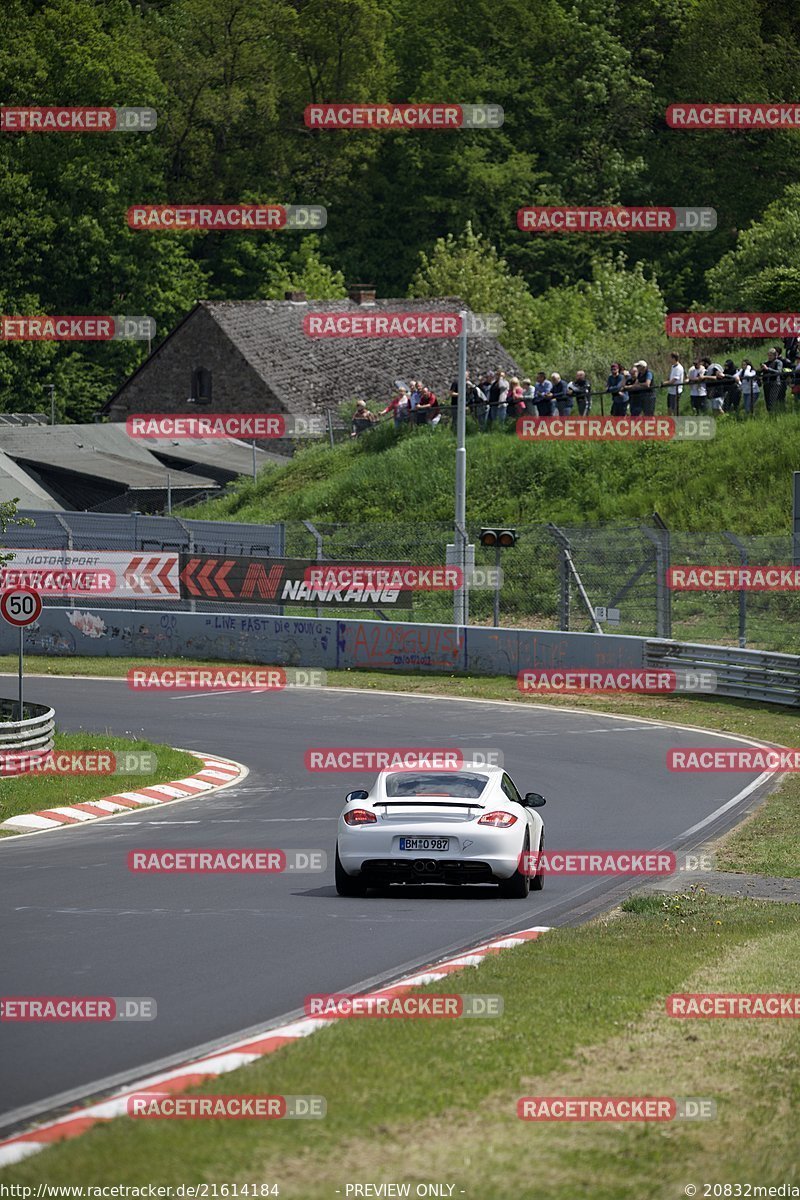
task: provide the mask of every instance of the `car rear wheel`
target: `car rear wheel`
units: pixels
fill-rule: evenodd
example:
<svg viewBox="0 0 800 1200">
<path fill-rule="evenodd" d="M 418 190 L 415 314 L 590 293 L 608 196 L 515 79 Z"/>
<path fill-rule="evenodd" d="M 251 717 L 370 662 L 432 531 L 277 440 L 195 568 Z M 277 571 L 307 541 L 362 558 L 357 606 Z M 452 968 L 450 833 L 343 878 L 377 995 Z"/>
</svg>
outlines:
<svg viewBox="0 0 800 1200">
<path fill-rule="evenodd" d="M 497 881 L 501 896 L 512 899 L 525 899 L 529 894 L 531 883 L 530 876 L 520 870 L 518 865 L 517 870 L 510 878 Z M 522 854 L 527 854 L 529 850 L 529 840 L 526 833 Z"/>
<path fill-rule="evenodd" d="M 544 868 L 534 875 L 531 881 L 531 889 L 538 891 L 543 889 L 545 881 Z M 544 830 L 542 830 L 539 847 L 539 855 L 544 851 Z"/>
<path fill-rule="evenodd" d="M 337 844 L 335 858 L 335 885 L 338 896 L 363 897 L 366 893 L 367 887 L 361 878 L 348 875 L 341 864 Z"/>
</svg>

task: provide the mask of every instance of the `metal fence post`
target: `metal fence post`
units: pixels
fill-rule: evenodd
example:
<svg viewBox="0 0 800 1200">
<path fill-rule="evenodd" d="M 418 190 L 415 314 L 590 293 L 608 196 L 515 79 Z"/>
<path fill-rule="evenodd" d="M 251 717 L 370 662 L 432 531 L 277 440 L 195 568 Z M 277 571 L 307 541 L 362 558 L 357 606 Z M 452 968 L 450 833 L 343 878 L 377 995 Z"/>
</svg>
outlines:
<svg viewBox="0 0 800 1200">
<path fill-rule="evenodd" d="M 800 566 L 800 470 L 793 473 L 793 566 Z"/>
<path fill-rule="evenodd" d="M 666 524 L 658 513 L 653 513 L 652 518 L 655 528 L 651 528 L 643 524 L 639 527 L 655 548 L 656 594 L 656 636 L 660 638 L 672 639 L 672 594 L 667 582 L 671 553 L 670 532 Z"/>
<path fill-rule="evenodd" d="M 745 589 L 740 589 L 738 595 L 739 604 L 738 639 L 740 648 L 745 648 L 747 640 L 747 593 Z M 723 535 L 738 549 L 741 566 L 746 566 L 748 562 L 748 553 L 746 547 L 737 536 L 727 531 L 723 531 Z"/>
<path fill-rule="evenodd" d="M 304 520 L 303 525 L 314 538 L 316 546 L 316 561 L 319 563 L 324 560 L 323 543 L 323 535 L 321 535 L 312 522 L 308 520 Z M 316 609 L 316 615 L 318 619 L 324 615 L 321 604 L 317 604 Z"/>
</svg>

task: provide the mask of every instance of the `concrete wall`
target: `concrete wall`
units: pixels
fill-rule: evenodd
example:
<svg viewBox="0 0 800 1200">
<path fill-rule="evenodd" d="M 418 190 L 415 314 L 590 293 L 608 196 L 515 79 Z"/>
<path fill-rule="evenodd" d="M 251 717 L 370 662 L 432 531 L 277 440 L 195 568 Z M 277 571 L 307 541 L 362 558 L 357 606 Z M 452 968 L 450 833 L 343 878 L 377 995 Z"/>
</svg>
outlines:
<svg viewBox="0 0 800 1200">
<path fill-rule="evenodd" d="M 219 614 L 46 607 L 38 623 L 25 631 L 25 654 L 117 656 L 153 659 L 168 657 L 334 668 L 391 669 L 516 676 L 519 670 L 536 667 L 642 667 L 645 662 L 645 639 L 625 636 L 477 628 L 458 631 L 454 626 L 372 621 L 237 615 L 223 612 Z M 16 653 L 17 631 L 0 620 L 0 653 Z"/>
</svg>

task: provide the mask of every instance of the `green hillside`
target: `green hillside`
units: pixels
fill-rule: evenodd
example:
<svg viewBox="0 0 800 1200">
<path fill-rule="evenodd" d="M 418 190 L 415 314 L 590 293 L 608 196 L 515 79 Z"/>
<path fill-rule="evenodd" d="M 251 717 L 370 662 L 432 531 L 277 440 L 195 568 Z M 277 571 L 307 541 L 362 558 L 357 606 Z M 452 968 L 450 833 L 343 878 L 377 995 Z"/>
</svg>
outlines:
<svg viewBox="0 0 800 1200">
<path fill-rule="evenodd" d="M 489 434 L 472 433 L 468 440 L 467 518 L 471 522 L 554 523 L 568 525 L 640 522 L 657 511 L 671 529 L 687 531 L 731 530 L 741 534 L 786 535 L 791 531 L 791 471 L 800 469 L 800 421 L 794 412 L 767 419 L 740 421 L 727 417 L 718 420 L 716 437 L 711 442 L 614 444 L 596 443 L 536 445 L 520 441 L 509 428 Z M 325 444 L 302 449 L 288 466 L 262 470 L 256 483 L 244 480 L 227 497 L 191 510 L 193 516 L 256 522 L 304 520 L 359 523 L 451 521 L 453 516 L 454 438 L 449 428 L 396 431 L 390 425 L 333 449 Z"/>
</svg>

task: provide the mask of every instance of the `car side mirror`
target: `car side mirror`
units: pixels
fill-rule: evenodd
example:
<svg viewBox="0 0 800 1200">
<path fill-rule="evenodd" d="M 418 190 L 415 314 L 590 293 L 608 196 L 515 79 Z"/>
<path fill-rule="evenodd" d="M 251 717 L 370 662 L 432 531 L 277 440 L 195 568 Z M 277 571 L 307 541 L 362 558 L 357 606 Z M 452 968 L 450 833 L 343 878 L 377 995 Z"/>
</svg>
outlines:
<svg viewBox="0 0 800 1200">
<path fill-rule="evenodd" d="M 369 793 L 363 789 L 358 789 L 348 793 L 345 798 L 346 803 L 368 799 Z"/>
<path fill-rule="evenodd" d="M 538 793 L 534 792 L 528 792 L 524 798 L 524 806 L 533 808 L 545 806 L 546 802 L 545 797 Z"/>
</svg>

